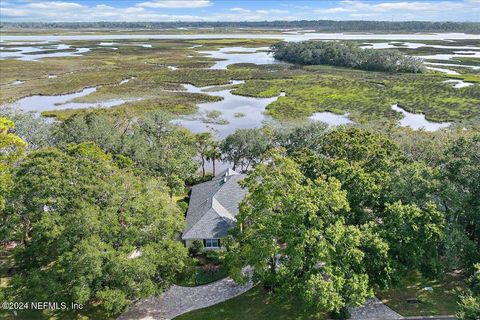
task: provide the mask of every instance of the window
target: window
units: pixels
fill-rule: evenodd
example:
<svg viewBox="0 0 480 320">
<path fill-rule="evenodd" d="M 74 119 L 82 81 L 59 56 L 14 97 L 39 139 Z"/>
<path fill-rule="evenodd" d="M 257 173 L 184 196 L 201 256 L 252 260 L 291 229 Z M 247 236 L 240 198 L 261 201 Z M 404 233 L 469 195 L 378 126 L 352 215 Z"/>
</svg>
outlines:
<svg viewBox="0 0 480 320">
<path fill-rule="evenodd" d="M 218 248 L 220 247 L 220 243 L 219 239 L 206 239 L 205 238 L 204 243 L 205 248 Z"/>
</svg>

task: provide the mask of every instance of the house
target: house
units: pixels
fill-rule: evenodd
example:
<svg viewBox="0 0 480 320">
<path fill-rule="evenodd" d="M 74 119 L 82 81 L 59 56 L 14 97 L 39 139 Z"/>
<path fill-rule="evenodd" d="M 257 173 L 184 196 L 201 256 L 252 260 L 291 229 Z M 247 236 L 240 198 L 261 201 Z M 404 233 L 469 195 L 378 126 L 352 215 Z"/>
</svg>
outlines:
<svg viewBox="0 0 480 320">
<path fill-rule="evenodd" d="M 216 176 L 210 181 L 193 186 L 186 218 L 187 222 L 187 226 L 182 235 L 182 239 L 187 247 L 191 246 L 194 240 L 198 240 L 202 241 L 205 249 L 217 249 L 221 248 L 221 239 L 227 235 L 229 229 L 235 224 L 235 217 L 239 211 L 238 207 L 248 191 L 240 187 L 239 182 L 247 175 L 238 173 L 231 169 L 227 169 Z"/>
</svg>

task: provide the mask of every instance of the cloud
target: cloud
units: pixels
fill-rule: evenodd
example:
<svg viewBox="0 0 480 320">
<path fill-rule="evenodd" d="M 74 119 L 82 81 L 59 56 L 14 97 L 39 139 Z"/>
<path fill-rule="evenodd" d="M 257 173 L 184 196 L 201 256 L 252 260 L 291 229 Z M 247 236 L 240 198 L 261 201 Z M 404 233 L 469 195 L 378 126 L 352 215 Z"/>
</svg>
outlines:
<svg viewBox="0 0 480 320">
<path fill-rule="evenodd" d="M 433 3 L 427 2 L 404 2 L 384 3 L 380 3 L 372 6 L 373 11 L 390 11 L 394 10 L 413 11 L 428 11 L 435 10 L 433 11 L 443 10 L 443 11 L 461 8 L 465 6 L 461 3 L 455 3 L 448 1 Z"/>
<path fill-rule="evenodd" d="M 480 2 L 480 0 L 450 1 L 440 1 L 436 2 L 430 1 L 406 1 L 371 3 L 371 2 L 356 0 L 345 0 L 339 2 L 337 6 L 328 8 L 318 8 L 313 11 L 316 13 L 326 15 L 322 18 L 327 18 L 340 20 L 357 19 L 394 20 L 398 21 L 405 20 L 426 20 L 439 21 L 437 20 L 450 21 L 452 20 L 459 21 L 465 20 L 465 17 L 476 11 L 480 11 L 479 6 L 475 5 L 475 2 Z"/>
<path fill-rule="evenodd" d="M 320 9 L 316 9 L 315 12 L 318 13 L 327 13 L 325 14 L 333 13 L 348 12 L 355 11 L 352 9 L 350 9 L 342 7 L 333 7 L 335 8 Z"/>
<path fill-rule="evenodd" d="M 231 8 L 228 10 L 236 12 L 247 13 L 251 12 L 251 10 L 238 7 L 233 7 L 235 8 Z"/>
<path fill-rule="evenodd" d="M 232 8 L 216 7 L 214 0 L 149 0 L 141 0 L 127 7 L 121 6 L 124 2 L 108 1 L 108 5 L 102 0 L 97 0 L 98 4 L 81 0 L 0 0 L 1 9 L 0 18 L 4 21 L 43 21 L 47 22 L 72 21 L 86 22 L 95 21 L 245 21 L 300 20 L 328 19 L 339 20 L 393 20 L 397 21 L 408 20 L 455 21 L 479 21 L 480 13 L 480 0 L 464 0 L 460 1 L 448 0 L 437 1 L 431 0 L 387 0 L 379 2 L 372 2 L 365 0 L 349 0 L 337 1 L 332 7 L 323 3 L 323 7 L 296 7 L 294 1 L 275 4 L 261 8 L 251 8 L 247 2 L 232 1 L 228 3 L 242 3 L 242 7 L 233 5 Z M 196 9 L 211 6 L 208 10 L 198 10 Z M 270 7 L 274 5 L 281 9 Z M 284 6 L 289 2 L 290 7 Z"/>
<path fill-rule="evenodd" d="M 194 15 L 174 15 L 161 13 L 153 10 L 148 10 L 143 7 L 136 6 L 121 8 L 103 4 L 99 4 L 89 7 L 77 3 L 63 2 L 34 2 L 25 4 L 21 6 L 16 6 L 4 7 L 4 3 L 2 3 L 1 17 L 10 17 L 8 20 L 27 21 L 53 21 L 51 22 L 66 21 L 90 22 L 95 21 L 203 21 L 202 17 Z"/>
<path fill-rule="evenodd" d="M 6 8 L 2 7 L 1 10 L 1 14 L 6 16 L 15 17 L 21 17 L 28 16 L 30 13 L 30 11 L 26 10 L 11 8 Z"/>
<path fill-rule="evenodd" d="M 136 5 L 141 7 L 158 8 L 196 8 L 212 6 L 214 4 L 209 0 L 187 0 L 189 1 L 181 0 L 176 1 L 174 0 L 154 0 L 156 1 L 143 2 Z"/>
<path fill-rule="evenodd" d="M 83 8 L 85 7 L 77 3 L 68 2 L 50 1 L 47 2 L 30 3 L 25 6 L 25 7 L 34 9 L 38 9 L 43 10 L 43 9 L 54 10 L 67 10 Z"/>
<path fill-rule="evenodd" d="M 3 19 L 10 21 L 48 21 L 53 22 L 76 21 L 80 22 L 103 21 L 252 21 L 275 20 L 294 20 L 299 18 L 296 17 L 280 15 L 289 11 L 273 9 L 257 12 L 248 9 L 237 7 L 230 9 L 230 13 L 215 11 L 204 15 L 190 14 L 166 14 L 162 8 L 153 8 L 146 6 L 135 5 L 128 7 L 116 7 L 112 5 L 100 4 L 88 6 L 73 2 L 51 1 L 41 1 L 37 2 L 23 2 L 20 4 L 8 4 L 6 7 L 2 1 L 1 15 Z M 162 5 L 174 5 L 173 2 L 181 2 L 185 4 L 187 2 L 181 1 L 162 1 Z M 160 1 L 153 1 L 156 3 Z"/>
<path fill-rule="evenodd" d="M 285 14 L 290 12 L 286 10 L 276 9 L 269 9 L 267 10 L 256 10 L 257 13 L 264 14 Z"/>
</svg>

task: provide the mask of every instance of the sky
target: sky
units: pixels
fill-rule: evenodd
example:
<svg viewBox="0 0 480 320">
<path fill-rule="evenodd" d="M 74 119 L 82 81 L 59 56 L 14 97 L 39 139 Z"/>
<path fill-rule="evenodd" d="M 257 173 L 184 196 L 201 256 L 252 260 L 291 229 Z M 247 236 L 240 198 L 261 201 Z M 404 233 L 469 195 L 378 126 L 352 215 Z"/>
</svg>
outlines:
<svg viewBox="0 0 480 320">
<path fill-rule="evenodd" d="M 414 1 L 402 0 L 351 0 L 329 1 L 317 0 L 305 1 L 269 0 L 265 1 L 249 0 L 119 0 L 0 0 L 0 21 L 73 22 L 110 21 L 261 21 L 284 20 L 373 20 L 396 21 L 416 20 L 427 21 L 480 21 L 480 0 L 418 0 Z"/>
</svg>

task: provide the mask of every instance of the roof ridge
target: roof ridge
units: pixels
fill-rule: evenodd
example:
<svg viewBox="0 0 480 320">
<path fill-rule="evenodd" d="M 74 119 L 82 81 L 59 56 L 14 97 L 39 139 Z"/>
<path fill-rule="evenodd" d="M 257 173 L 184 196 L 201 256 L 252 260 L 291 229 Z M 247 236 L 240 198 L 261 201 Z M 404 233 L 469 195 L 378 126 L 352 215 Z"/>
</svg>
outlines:
<svg viewBox="0 0 480 320">
<path fill-rule="evenodd" d="M 214 197 L 216 196 L 213 196 L 212 199 L 212 208 L 223 220 L 229 224 L 231 224 L 236 220 L 234 216 Z"/>
</svg>

